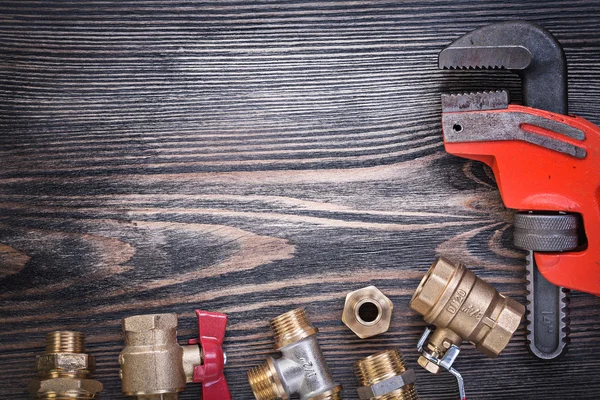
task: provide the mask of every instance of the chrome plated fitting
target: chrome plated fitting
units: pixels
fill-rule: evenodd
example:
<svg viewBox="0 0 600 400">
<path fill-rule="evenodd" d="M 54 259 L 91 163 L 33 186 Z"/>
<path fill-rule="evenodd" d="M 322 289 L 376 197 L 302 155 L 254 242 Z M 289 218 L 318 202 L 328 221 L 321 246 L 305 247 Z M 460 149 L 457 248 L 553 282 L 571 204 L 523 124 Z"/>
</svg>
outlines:
<svg viewBox="0 0 600 400">
<path fill-rule="evenodd" d="M 177 341 L 177 314 L 163 314 L 141 315 L 124 318 L 122 322 L 125 335 L 125 346 L 119 356 L 120 372 L 123 395 L 132 396 L 140 400 L 176 400 L 188 382 L 203 383 L 202 395 L 205 400 L 225 400 L 231 398 L 223 373 L 225 358 L 222 347 L 227 321 L 227 315 L 196 310 L 200 338 L 188 340 L 188 345 L 180 346 Z"/>
<path fill-rule="evenodd" d="M 412 309 L 423 315 L 425 322 L 437 326 L 435 332 L 430 336 L 431 330 L 427 328 L 418 345 L 418 349 L 421 354 L 417 363 L 430 372 L 436 374 L 443 368 L 447 370 L 457 378 L 462 399 L 464 396 L 464 386 L 461 375 L 451 366 L 460 352 L 459 347 L 464 339 L 471 342 L 484 354 L 493 358 L 497 357 L 506 346 L 521 322 L 525 310 L 524 306 L 500 293 L 461 264 L 454 264 L 440 256 L 432 265 L 414 294 L 410 305 Z"/>
<path fill-rule="evenodd" d="M 389 328 L 391 320 L 393 305 L 390 299 L 374 286 L 362 288 L 347 294 L 344 308 L 342 316 L 342 322 L 356 334 L 361 339 L 368 338 L 386 332 Z"/>
<path fill-rule="evenodd" d="M 46 354 L 36 356 L 36 368 L 39 373 L 39 378 L 30 383 L 29 390 L 35 399 L 61 399 L 68 400 L 93 399 L 103 388 L 103 384 L 90 378 L 95 368 L 95 358 L 85 353 L 85 338 L 82 332 L 68 331 L 57 331 L 46 334 Z"/>
<path fill-rule="evenodd" d="M 275 337 L 274 349 L 282 353 L 282 357 L 278 359 L 268 357 L 266 363 L 248 371 L 248 379 L 253 392 L 257 400 L 287 400 L 294 394 L 298 394 L 301 400 L 335 400 L 342 399 L 341 394 L 342 387 L 333 380 L 316 338 L 317 328 L 313 326 L 307 318 L 304 309 L 299 308 L 281 315 L 271 320 L 270 324 Z"/>
<path fill-rule="evenodd" d="M 357 361 L 355 365 L 355 372 L 361 385 L 358 389 L 358 395 L 360 400 L 419 400 L 414 385 L 416 381 L 416 373 L 411 369 L 407 369 L 399 349 L 392 349 L 383 351 Z"/>
</svg>

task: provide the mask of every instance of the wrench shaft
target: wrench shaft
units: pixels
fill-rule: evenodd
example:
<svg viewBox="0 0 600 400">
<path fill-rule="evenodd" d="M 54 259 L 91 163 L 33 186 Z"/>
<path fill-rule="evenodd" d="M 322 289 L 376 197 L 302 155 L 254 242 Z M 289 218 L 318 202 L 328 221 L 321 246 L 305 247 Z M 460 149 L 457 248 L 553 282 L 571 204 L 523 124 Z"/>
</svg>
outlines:
<svg viewBox="0 0 600 400">
<path fill-rule="evenodd" d="M 538 358 L 548 360 L 556 358 L 565 353 L 568 338 L 567 307 L 569 295 L 568 291 L 547 281 L 539 271 L 535 263 L 535 258 L 533 252 L 529 251 L 527 256 L 528 284 L 528 315 L 527 319 L 528 329 L 528 343 L 530 351 Z"/>
</svg>

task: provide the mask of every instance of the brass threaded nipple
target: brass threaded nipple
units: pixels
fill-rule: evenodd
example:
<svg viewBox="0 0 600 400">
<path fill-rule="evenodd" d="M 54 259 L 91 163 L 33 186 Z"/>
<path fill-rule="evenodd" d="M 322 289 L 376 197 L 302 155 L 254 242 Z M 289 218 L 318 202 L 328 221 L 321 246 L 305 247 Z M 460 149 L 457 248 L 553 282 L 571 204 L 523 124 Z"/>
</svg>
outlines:
<svg viewBox="0 0 600 400">
<path fill-rule="evenodd" d="M 82 332 L 70 331 L 55 331 L 46 334 L 46 346 L 45 353 L 36 357 L 36 368 L 39 374 L 39 378 L 32 381 L 29 386 L 29 390 L 35 399 L 86 400 L 95 398 L 96 394 L 102 391 L 102 383 L 89 378 L 95 366 L 95 358 L 85 353 L 85 337 Z"/>
<path fill-rule="evenodd" d="M 398 375 L 406 371 L 405 363 L 400 353 L 397 349 L 393 349 L 389 350 L 383 351 L 357 361 L 355 365 L 355 370 L 360 382 L 361 386 L 371 385 L 393 376 Z"/>
<path fill-rule="evenodd" d="M 407 371 L 406 365 L 400 352 L 397 348 L 380 352 L 362 359 L 355 363 L 355 373 L 359 380 L 361 386 L 371 386 L 377 383 L 402 374 Z M 370 398 L 380 400 L 419 400 L 413 384 L 410 383 L 389 393 L 378 395 Z"/>
<path fill-rule="evenodd" d="M 303 308 L 298 308 L 285 313 L 271 320 L 270 325 L 275 337 L 275 344 L 274 348 L 277 350 L 288 345 L 296 342 L 304 338 L 317 333 L 319 330 L 310 323 Z"/>
<path fill-rule="evenodd" d="M 247 373 L 248 379 L 252 390 L 257 400 L 276 400 L 281 398 L 288 399 L 278 377 L 271 358 L 268 358 L 265 364 L 250 369 Z"/>
<path fill-rule="evenodd" d="M 46 334 L 46 354 L 63 353 L 85 353 L 85 337 L 83 333 L 75 331 L 54 331 Z"/>
</svg>

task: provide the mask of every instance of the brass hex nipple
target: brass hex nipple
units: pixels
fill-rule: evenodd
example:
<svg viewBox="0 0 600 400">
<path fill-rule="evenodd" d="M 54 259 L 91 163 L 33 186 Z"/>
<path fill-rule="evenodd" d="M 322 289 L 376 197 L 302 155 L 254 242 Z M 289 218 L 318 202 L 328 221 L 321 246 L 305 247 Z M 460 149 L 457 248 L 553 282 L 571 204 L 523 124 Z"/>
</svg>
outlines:
<svg viewBox="0 0 600 400">
<path fill-rule="evenodd" d="M 281 351 L 282 357 L 278 359 L 268 357 L 265 364 L 255 367 L 248 371 L 248 379 L 253 392 L 257 400 L 287 400 L 294 394 L 299 394 L 301 400 L 336 400 L 341 399 L 341 386 L 334 382 L 324 359 L 316 338 L 317 328 L 312 325 L 306 316 L 304 309 L 300 309 L 290 311 L 271 320 L 270 325 L 275 337 L 274 349 Z"/>
<path fill-rule="evenodd" d="M 355 371 L 360 383 L 358 390 L 359 399 L 364 400 L 418 400 L 418 396 L 415 389 L 414 384 L 416 380 L 416 376 L 413 370 L 407 369 L 403 359 L 399 350 L 395 349 L 383 351 L 362 359 L 355 363 Z"/>
<path fill-rule="evenodd" d="M 40 377 L 30 383 L 29 390 L 35 399 L 61 399 L 66 400 L 93 399 L 103 388 L 102 384 L 96 380 L 90 379 L 95 367 L 95 358 L 85 353 L 85 337 L 81 332 L 67 331 L 57 331 L 46 334 L 46 353 L 36 357 L 36 367 Z"/>
</svg>

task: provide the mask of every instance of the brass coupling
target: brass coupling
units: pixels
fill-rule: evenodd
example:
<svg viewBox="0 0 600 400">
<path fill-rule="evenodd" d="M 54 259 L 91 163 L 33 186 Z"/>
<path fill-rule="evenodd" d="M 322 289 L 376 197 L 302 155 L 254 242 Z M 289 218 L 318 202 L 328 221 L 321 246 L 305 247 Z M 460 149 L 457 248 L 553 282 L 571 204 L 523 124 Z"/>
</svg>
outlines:
<svg viewBox="0 0 600 400">
<path fill-rule="evenodd" d="M 333 380 L 316 338 L 318 329 L 311 324 L 306 315 L 304 309 L 300 308 L 283 314 L 271 320 L 270 325 L 275 337 L 274 349 L 282 353 L 282 357 L 278 359 L 268 357 L 265 364 L 255 367 L 248 371 L 248 379 L 256 400 L 287 400 L 294 394 L 298 394 L 301 400 L 335 400 L 342 399 L 341 394 L 342 387 Z"/>
<path fill-rule="evenodd" d="M 389 328 L 391 321 L 393 306 L 391 300 L 382 293 L 379 289 L 374 286 L 369 286 L 349 293 L 347 294 L 342 316 L 342 322 L 356 334 L 361 339 L 368 338 L 386 332 Z"/>
<path fill-rule="evenodd" d="M 418 360 L 419 365 L 434 374 L 438 373 L 441 367 L 445 368 L 457 378 L 462 398 L 464 397 L 464 387 L 461 375 L 451 366 L 460 351 L 459 347 L 463 340 L 471 342 L 484 354 L 493 358 L 497 357 L 509 342 L 520 323 L 526 308 L 514 300 L 502 295 L 493 287 L 479 278 L 462 264 L 454 264 L 440 256 L 432 265 L 415 292 L 410 303 L 412 309 L 423 315 L 425 322 L 437 326 L 435 332 L 430 336 L 431 331 L 427 329 L 419 341 L 418 348 L 421 354 Z"/>
<path fill-rule="evenodd" d="M 120 373 L 123 395 L 135 397 L 139 400 L 176 400 L 188 382 L 203 383 L 202 395 L 205 400 L 226 400 L 231 398 L 223 373 L 226 356 L 222 349 L 227 321 L 227 315 L 196 310 L 198 320 L 199 338 L 189 340 L 187 345 L 182 346 L 177 343 L 177 332 L 178 318 L 176 313 L 162 314 L 140 315 L 124 318 L 122 322 L 125 335 L 125 346 L 119 355 Z"/>
<path fill-rule="evenodd" d="M 358 389 L 358 395 L 360 400 L 418 400 L 418 396 L 414 385 L 416 381 L 416 373 L 411 369 L 407 369 L 401 353 L 398 349 L 391 349 L 374 354 L 360 360 L 355 363 L 355 373 L 359 380 L 360 386 Z"/>
<path fill-rule="evenodd" d="M 95 398 L 96 394 L 102 391 L 103 385 L 98 381 L 90 379 L 95 367 L 95 361 L 94 357 L 85 353 L 85 338 L 82 332 L 68 331 L 57 331 L 46 334 L 46 349 L 45 354 L 36 356 L 36 368 L 40 377 L 29 384 L 29 391 L 35 399 L 62 399 L 66 400 L 91 399 Z"/>
</svg>

